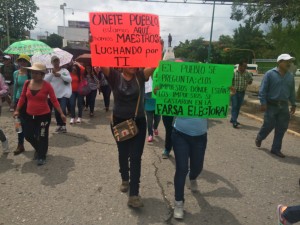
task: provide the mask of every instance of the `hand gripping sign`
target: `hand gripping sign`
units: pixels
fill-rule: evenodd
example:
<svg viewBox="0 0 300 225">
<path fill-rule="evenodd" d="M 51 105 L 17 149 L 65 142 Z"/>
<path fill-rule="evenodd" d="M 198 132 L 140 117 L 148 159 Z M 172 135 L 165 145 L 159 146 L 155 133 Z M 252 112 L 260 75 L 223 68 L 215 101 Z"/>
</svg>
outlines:
<svg viewBox="0 0 300 225">
<path fill-rule="evenodd" d="M 159 31 L 160 30 L 159 19 L 157 15 L 137 13 L 90 12 L 90 19 L 91 41 L 90 45 L 92 57 L 92 65 L 95 66 L 118 67 L 157 67 L 161 57 L 161 47 Z"/>
</svg>

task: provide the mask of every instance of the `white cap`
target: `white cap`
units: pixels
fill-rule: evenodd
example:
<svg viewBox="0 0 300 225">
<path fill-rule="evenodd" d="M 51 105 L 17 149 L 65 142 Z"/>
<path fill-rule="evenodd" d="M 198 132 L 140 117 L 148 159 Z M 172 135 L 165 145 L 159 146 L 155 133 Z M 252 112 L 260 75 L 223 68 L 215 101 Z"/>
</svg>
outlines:
<svg viewBox="0 0 300 225">
<path fill-rule="evenodd" d="M 288 54 L 282 54 L 278 56 L 277 61 L 278 62 L 282 60 L 286 61 L 289 60 L 295 60 L 295 57 L 293 57 Z"/>
</svg>

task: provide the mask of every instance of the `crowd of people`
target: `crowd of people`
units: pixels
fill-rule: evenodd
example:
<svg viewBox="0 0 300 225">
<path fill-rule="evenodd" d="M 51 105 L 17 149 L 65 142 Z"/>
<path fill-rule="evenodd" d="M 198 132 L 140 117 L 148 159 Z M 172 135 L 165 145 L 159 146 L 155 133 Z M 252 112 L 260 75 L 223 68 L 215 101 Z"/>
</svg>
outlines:
<svg viewBox="0 0 300 225">
<path fill-rule="evenodd" d="M 13 115 L 21 121 L 22 132 L 18 132 L 18 146 L 14 152 L 15 156 L 25 151 L 24 144 L 24 138 L 32 145 L 35 151 L 34 158 L 39 166 L 45 165 L 48 148 L 49 129 L 51 118 L 52 108 L 54 108 L 57 126 L 55 133 L 67 133 L 67 109 L 70 114 L 70 124 L 81 123 L 83 110 L 89 110 L 89 116 L 94 117 L 95 101 L 98 91 L 103 93 L 105 111 L 109 111 L 110 97 L 112 91 L 114 99 L 114 106 L 112 111 L 111 128 L 132 118 L 139 131 L 136 135 L 125 141 L 116 141 L 118 152 L 119 170 L 121 177 L 120 192 L 129 192 L 128 205 L 134 208 L 143 207 L 143 202 L 139 194 L 140 179 L 142 166 L 141 162 L 145 141 L 152 142 L 154 135 L 158 135 L 158 127 L 161 117 L 160 115 L 155 115 L 155 100 L 152 96 L 152 91 L 145 90 L 145 86 L 156 68 L 125 68 L 119 69 L 107 67 L 94 67 L 90 64 L 82 65 L 76 62 L 66 68 L 60 65 L 60 60 L 56 55 L 51 58 L 53 69 L 49 72 L 44 64 L 38 63 L 31 65 L 29 56 L 21 54 L 17 59 L 18 69 L 14 67 L 14 62 L 4 63 L 4 74 L 0 76 L 0 97 L 9 104 L 10 111 L 14 111 Z M 165 129 L 165 148 L 162 153 L 162 158 L 167 159 L 172 148 L 175 156 L 176 166 L 174 180 L 175 194 L 174 217 L 181 220 L 184 216 L 184 188 L 186 184 L 193 191 L 197 190 L 197 177 L 202 173 L 208 136 L 208 119 L 161 116 Z M 277 156 L 284 157 L 281 151 L 282 140 L 291 114 L 295 113 L 295 86 L 293 77 L 289 72 L 290 62 L 295 59 L 287 54 L 281 54 L 277 60 L 277 67 L 267 72 L 263 79 L 259 94 L 261 109 L 265 112 L 264 123 L 255 140 L 256 147 L 260 147 L 262 142 L 274 128 L 275 136 L 271 152 Z M 252 81 L 252 77 L 246 70 L 247 65 L 246 61 L 240 61 L 238 70 L 234 72 L 233 84 L 231 88 L 231 122 L 234 128 L 238 128 L 240 124 L 237 120 L 247 87 Z M 282 225 L 296 221 L 295 217 L 289 221 L 287 217 L 289 211 L 295 216 L 295 209 L 299 214 L 299 207 L 289 207 L 279 206 L 278 213 Z M 0 129 L 0 139 L 2 143 L 4 152 L 9 152 L 8 141 L 3 131 Z M 84 80 L 87 84 L 89 91 L 83 94 L 80 88 Z M 11 61 L 10 56 L 4 56 L 4 61 Z M 290 111 L 288 102 L 292 103 Z"/>
</svg>

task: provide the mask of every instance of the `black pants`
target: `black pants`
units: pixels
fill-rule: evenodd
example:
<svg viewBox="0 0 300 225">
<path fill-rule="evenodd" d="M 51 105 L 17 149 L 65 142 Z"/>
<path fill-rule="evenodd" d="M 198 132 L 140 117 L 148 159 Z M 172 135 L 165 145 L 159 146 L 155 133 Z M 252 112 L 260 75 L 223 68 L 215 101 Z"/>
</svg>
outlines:
<svg viewBox="0 0 300 225">
<path fill-rule="evenodd" d="M 172 116 L 162 116 L 163 123 L 165 128 L 165 150 L 169 152 L 171 151 L 173 145 L 172 144 L 172 140 L 171 136 L 172 136 L 173 125 L 173 121 L 174 117 Z"/>
<path fill-rule="evenodd" d="M 136 123 L 139 130 L 138 134 L 134 137 L 125 141 L 121 142 L 117 142 L 117 144 L 119 155 L 119 165 L 120 169 L 119 170 L 121 177 L 123 181 L 130 181 L 130 187 L 129 196 L 137 196 L 139 193 L 139 187 L 141 171 L 141 159 L 143 152 L 145 142 L 146 132 L 146 118 L 144 117 L 142 118 L 137 118 Z M 114 118 L 114 123 L 115 125 L 121 122 L 125 121 L 125 119 Z M 130 161 L 130 166 L 128 165 Z M 129 174 L 130 171 L 130 176 Z"/>
<path fill-rule="evenodd" d="M 51 114 L 49 113 L 50 114 L 39 115 L 41 116 L 36 116 L 26 115 L 25 119 L 24 128 L 24 132 L 25 138 L 33 147 L 36 151 L 37 153 L 38 159 L 46 159 L 46 155 L 48 150 L 49 124 L 50 125 L 51 118 Z"/>
</svg>

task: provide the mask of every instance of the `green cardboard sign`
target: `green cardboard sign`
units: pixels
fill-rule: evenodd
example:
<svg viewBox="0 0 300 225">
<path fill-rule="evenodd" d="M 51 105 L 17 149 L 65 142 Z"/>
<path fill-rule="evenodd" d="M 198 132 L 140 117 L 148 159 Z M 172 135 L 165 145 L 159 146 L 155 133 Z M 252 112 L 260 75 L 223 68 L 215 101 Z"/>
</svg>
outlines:
<svg viewBox="0 0 300 225">
<path fill-rule="evenodd" d="M 161 61 L 157 71 L 153 74 L 153 90 L 157 89 L 157 90 L 154 96 L 156 99 L 156 106 L 155 113 L 160 115 L 177 116 L 206 118 L 223 118 L 227 117 L 228 108 L 230 96 L 230 88 L 232 84 L 234 66 L 230 65 L 210 64 L 183 62 L 179 62 Z"/>
</svg>

